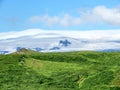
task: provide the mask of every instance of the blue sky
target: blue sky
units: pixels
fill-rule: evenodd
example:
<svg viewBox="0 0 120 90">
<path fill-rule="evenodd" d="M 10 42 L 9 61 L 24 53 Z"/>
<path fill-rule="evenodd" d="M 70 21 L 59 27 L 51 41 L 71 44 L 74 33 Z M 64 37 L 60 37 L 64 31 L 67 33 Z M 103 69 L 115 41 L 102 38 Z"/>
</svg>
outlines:
<svg viewBox="0 0 120 90">
<path fill-rule="evenodd" d="M 33 28 L 37 28 L 47 30 L 103 30 L 116 29 L 120 29 L 120 0 L 0 0 L 0 32 L 14 31 L 18 31 Z"/>
</svg>

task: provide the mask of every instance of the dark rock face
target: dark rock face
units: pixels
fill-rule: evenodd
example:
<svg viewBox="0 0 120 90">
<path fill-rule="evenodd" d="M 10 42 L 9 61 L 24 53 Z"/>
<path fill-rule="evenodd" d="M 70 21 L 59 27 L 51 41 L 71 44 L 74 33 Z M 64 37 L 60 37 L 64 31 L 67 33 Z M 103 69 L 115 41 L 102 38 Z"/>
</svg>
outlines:
<svg viewBox="0 0 120 90">
<path fill-rule="evenodd" d="M 20 47 L 16 47 L 16 51 L 21 51 L 21 49 L 24 49 L 22 48 L 29 50 L 39 51 L 38 52 L 42 50 L 44 50 L 38 47 L 34 48 L 28 48 Z"/>
<path fill-rule="evenodd" d="M 40 52 L 38 51 L 44 50 L 38 47 L 36 48 L 34 48 L 34 50 Z"/>
<path fill-rule="evenodd" d="M 29 50 L 25 48 L 21 48 L 18 52 L 25 52 Z"/>
<path fill-rule="evenodd" d="M 72 43 L 67 40 L 60 40 L 59 43 L 60 46 L 66 47 L 70 45 Z"/>
<path fill-rule="evenodd" d="M 0 51 L 0 54 L 8 54 L 10 52 L 8 51 Z"/>
<path fill-rule="evenodd" d="M 53 47 L 53 48 L 48 49 L 50 50 L 59 50 L 61 48 L 57 47 Z"/>
<path fill-rule="evenodd" d="M 101 50 L 99 51 L 106 52 L 120 52 L 120 49 L 103 49 L 105 50 Z"/>
<path fill-rule="evenodd" d="M 20 51 L 22 48 L 23 47 L 16 47 L 16 51 Z"/>
</svg>

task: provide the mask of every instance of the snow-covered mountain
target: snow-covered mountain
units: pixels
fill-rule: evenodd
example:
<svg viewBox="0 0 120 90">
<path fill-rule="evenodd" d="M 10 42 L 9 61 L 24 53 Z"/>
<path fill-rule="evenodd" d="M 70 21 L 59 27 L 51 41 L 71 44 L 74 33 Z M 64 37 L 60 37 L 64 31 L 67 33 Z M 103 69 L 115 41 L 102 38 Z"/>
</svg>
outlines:
<svg viewBox="0 0 120 90">
<path fill-rule="evenodd" d="M 21 48 L 25 48 L 41 52 L 47 52 L 60 51 L 58 52 L 65 51 L 72 51 L 89 50 L 94 50 L 102 51 L 115 50 L 119 51 L 120 49 L 120 30 L 115 30 L 117 31 L 112 30 L 104 31 L 99 30 L 95 31 L 59 31 L 55 30 L 51 31 L 45 30 L 34 29 L 30 29 L 30 30 L 21 31 L 17 32 L 14 32 L 0 33 L 0 53 L 3 54 L 11 53 L 20 50 Z"/>
</svg>

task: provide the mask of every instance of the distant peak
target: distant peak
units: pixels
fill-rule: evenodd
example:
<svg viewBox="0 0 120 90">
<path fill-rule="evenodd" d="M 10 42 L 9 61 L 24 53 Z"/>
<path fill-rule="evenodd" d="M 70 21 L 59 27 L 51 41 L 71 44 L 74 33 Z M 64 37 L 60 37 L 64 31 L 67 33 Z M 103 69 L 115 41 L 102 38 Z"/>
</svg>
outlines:
<svg viewBox="0 0 120 90">
<path fill-rule="evenodd" d="M 19 52 L 25 52 L 29 51 L 29 50 L 25 48 L 22 48 L 17 51 Z"/>
</svg>

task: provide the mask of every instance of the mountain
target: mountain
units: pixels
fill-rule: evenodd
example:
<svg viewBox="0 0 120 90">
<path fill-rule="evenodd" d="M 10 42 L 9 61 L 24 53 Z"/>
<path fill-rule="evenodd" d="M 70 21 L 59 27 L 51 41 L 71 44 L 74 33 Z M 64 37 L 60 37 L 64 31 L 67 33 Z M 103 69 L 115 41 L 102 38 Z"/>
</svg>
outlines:
<svg viewBox="0 0 120 90">
<path fill-rule="evenodd" d="M 40 52 L 57 52 L 74 51 L 86 50 L 99 51 L 119 51 L 120 49 L 120 37 L 118 36 L 119 30 L 115 33 L 112 32 L 114 31 L 74 31 L 68 32 L 70 31 L 47 31 L 36 29 L 32 29 L 34 30 L 28 30 L 17 32 L 0 33 L 1 36 L 0 41 L 0 54 L 6 54 L 18 51 L 22 48 L 25 48 L 30 50 L 34 50 Z"/>
<path fill-rule="evenodd" d="M 30 36 L 32 37 L 27 36 L 25 37 L 21 37 L 12 39 L 2 40 L 0 43 L 2 46 L 0 47 L 1 51 L 5 51 L 14 52 L 20 50 L 21 48 L 32 49 L 30 50 L 40 51 L 44 51 L 42 52 L 46 51 L 49 52 L 47 51 L 62 50 L 60 51 L 64 50 L 62 51 L 67 50 L 72 50 L 73 48 L 77 48 L 82 47 L 82 44 L 84 43 L 82 43 L 78 40 L 72 38 L 66 37 L 59 37 L 43 38 L 37 38 Z"/>
</svg>

